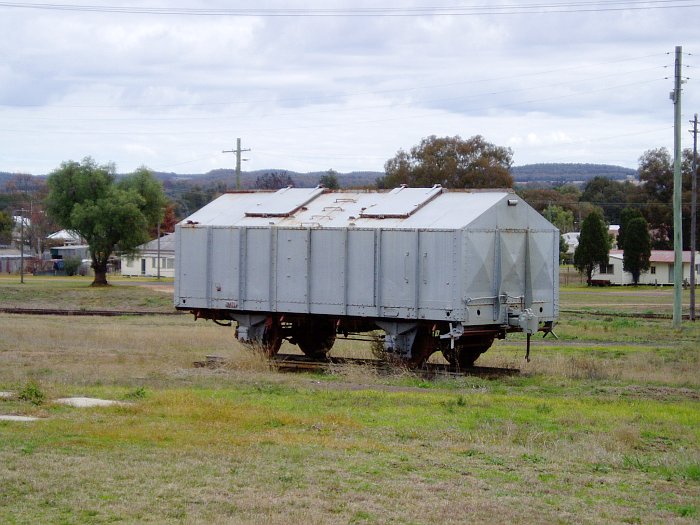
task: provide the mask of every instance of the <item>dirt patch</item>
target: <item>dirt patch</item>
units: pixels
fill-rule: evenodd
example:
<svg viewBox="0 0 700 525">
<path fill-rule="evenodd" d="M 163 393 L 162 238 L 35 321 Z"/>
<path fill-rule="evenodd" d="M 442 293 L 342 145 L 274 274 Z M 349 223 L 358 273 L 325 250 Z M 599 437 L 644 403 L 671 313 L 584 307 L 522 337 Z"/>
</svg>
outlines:
<svg viewBox="0 0 700 525">
<path fill-rule="evenodd" d="M 174 285 L 170 285 L 159 284 L 155 285 L 143 285 L 146 287 L 154 291 L 161 293 L 172 294 L 170 295 L 174 294 Z"/>
<path fill-rule="evenodd" d="M 613 387 L 602 389 L 607 393 L 618 396 L 658 400 L 681 399 L 700 400 L 700 392 L 687 388 L 680 388 L 657 386 L 630 385 L 625 387 Z"/>
<path fill-rule="evenodd" d="M 30 422 L 39 420 L 39 418 L 30 416 L 5 415 L 0 415 L 0 421 L 5 421 L 26 422 Z"/>
<path fill-rule="evenodd" d="M 79 408 L 102 407 L 120 405 L 126 405 L 129 403 L 112 400 L 107 400 L 95 398 L 81 397 L 71 397 L 69 398 L 61 398 L 54 401 L 56 403 Z"/>
</svg>

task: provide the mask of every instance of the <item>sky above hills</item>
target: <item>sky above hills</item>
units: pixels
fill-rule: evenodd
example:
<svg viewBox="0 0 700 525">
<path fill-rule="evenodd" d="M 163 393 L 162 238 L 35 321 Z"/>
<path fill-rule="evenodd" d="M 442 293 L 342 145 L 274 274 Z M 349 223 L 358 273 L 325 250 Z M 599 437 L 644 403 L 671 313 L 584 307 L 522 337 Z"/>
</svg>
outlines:
<svg viewBox="0 0 700 525">
<path fill-rule="evenodd" d="M 399 148 L 408 149 L 428 135 L 482 135 L 492 143 L 513 148 L 515 165 L 542 162 L 579 162 L 611 164 L 635 168 L 644 150 L 673 146 L 673 105 L 668 96 L 673 87 L 675 45 L 683 45 L 683 147 L 693 147 L 689 121 L 700 108 L 700 33 L 693 28 L 700 15 L 700 0 L 631 0 L 524 2 L 440 2 L 402 1 L 379 3 L 361 0 L 239 2 L 235 8 L 225 1 L 75 1 L 65 4 L 0 2 L 0 171 L 48 174 L 63 161 L 91 156 L 101 163 L 114 162 L 121 173 L 143 165 L 158 171 L 193 173 L 235 166 L 235 155 L 221 151 L 234 149 L 239 136 L 245 149 L 243 170 L 281 167 L 302 172 L 318 170 L 380 170 Z"/>
</svg>

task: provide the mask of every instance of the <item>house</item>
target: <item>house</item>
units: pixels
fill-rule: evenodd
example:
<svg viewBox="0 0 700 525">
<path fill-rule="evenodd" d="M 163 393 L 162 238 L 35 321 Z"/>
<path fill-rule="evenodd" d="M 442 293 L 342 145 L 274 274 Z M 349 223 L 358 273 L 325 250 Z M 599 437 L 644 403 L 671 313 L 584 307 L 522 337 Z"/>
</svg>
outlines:
<svg viewBox="0 0 700 525">
<path fill-rule="evenodd" d="M 662 285 L 674 284 L 674 251 L 668 250 L 652 250 L 650 258 L 650 269 L 639 276 L 639 284 Z M 634 284 L 631 273 L 623 271 L 623 250 L 610 250 L 608 264 L 606 268 L 596 268 L 592 275 L 592 281 L 599 284 L 625 285 Z M 690 278 L 690 251 L 684 251 L 682 255 L 683 267 L 683 280 L 687 282 Z M 696 265 L 695 270 L 696 282 L 700 282 L 700 253 L 696 251 Z"/>
<path fill-rule="evenodd" d="M 79 234 L 73 231 L 64 229 L 47 236 L 47 240 L 53 243 L 61 243 L 65 246 L 68 246 L 81 244 L 85 244 L 85 241 L 81 238 Z"/>
<path fill-rule="evenodd" d="M 121 258 L 121 271 L 123 276 L 143 276 L 154 277 L 158 276 L 158 239 L 154 239 L 138 247 L 137 250 L 138 255 L 132 257 L 124 255 Z M 160 277 L 174 277 L 175 269 L 175 238 L 174 234 L 166 234 L 160 238 Z"/>
<path fill-rule="evenodd" d="M 89 246 L 85 244 L 72 245 L 58 246 L 50 248 L 51 256 L 52 259 L 60 259 L 77 258 L 81 260 L 89 259 L 90 257 Z"/>
<path fill-rule="evenodd" d="M 562 235 L 568 247 L 567 253 L 573 255 L 577 247 L 578 247 L 579 241 L 580 232 L 570 232 L 564 233 Z"/>
<path fill-rule="evenodd" d="M 22 261 L 24 264 L 24 270 L 28 271 L 31 261 L 32 255 L 26 251 L 22 254 L 19 249 L 9 248 L 0 248 L 0 273 L 20 273 L 22 266 Z"/>
<path fill-rule="evenodd" d="M 617 249 L 618 248 L 619 248 L 617 243 L 618 241 L 620 226 L 611 224 L 608 228 L 608 233 L 611 239 L 613 248 Z"/>
</svg>

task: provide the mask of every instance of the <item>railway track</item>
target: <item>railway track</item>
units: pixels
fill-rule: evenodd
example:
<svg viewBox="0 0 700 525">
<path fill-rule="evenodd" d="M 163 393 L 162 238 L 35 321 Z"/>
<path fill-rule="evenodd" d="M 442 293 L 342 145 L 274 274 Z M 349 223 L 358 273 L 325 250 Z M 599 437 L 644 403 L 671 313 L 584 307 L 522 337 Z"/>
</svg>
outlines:
<svg viewBox="0 0 700 525">
<path fill-rule="evenodd" d="M 161 315 L 184 315 L 184 313 L 177 311 L 168 312 L 148 311 L 103 310 L 71 309 L 24 308 L 23 307 L 0 307 L 0 313 L 31 315 L 77 316 L 107 316 L 105 317 L 128 316 Z"/>
<path fill-rule="evenodd" d="M 637 312 L 623 312 L 619 311 L 617 312 L 594 310 L 568 309 L 560 309 L 560 313 L 564 313 L 580 315 L 586 315 L 598 317 L 621 317 L 647 319 L 672 319 L 672 315 L 663 313 Z M 689 314 L 685 312 L 682 316 L 682 319 L 689 320 Z"/>
<path fill-rule="evenodd" d="M 391 373 L 397 371 L 397 364 L 376 359 L 329 357 L 323 360 L 313 359 L 302 355 L 290 354 L 279 354 L 269 360 L 271 368 L 280 372 L 322 372 L 332 370 L 333 366 L 352 365 L 366 367 L 382 372 Z M 446 364 L 428 363 L 417 369 L 410 369 L 411 372 L 426 378 L 475 376 L 487 378 L 493 378 L 518 375 L 521 370 L 512 368 L 483 367 L 477 366 L 461 370 Z M 219 356 L 206 356 L 206 360 L 195 362 L 194 367 L 218 368 L 226 364 L 225 359 Z"/>
</svg>

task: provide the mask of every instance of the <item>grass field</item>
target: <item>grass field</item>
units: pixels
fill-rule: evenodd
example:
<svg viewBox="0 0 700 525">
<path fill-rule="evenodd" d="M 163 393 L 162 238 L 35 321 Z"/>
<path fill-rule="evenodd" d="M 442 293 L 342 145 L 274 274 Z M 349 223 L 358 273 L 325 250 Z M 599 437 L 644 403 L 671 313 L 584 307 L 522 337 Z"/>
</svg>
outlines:
<svg viewBox="0 0 700 525">
<path fill-rule="evenodd" d="M 265 362 L 233 341 L 232 330 L 186 316 L 61 317 L 0 314 L 0 390 L 16 394 L 0 401 L 0 414 L 40 416 L 32 423 L 0 421 L 0 523 L 408 523 L 700 523 L 700 325 L 685 324 L 681 330 L 671 330 L 669 320 L 650 320 L 580 313 L 563 315 L 556 331 L 559 339 L 535 340 L 532 363 L 524 363 L 524 339 L 516 337 L 497 343 L 478 364 L 520 367 L 521 376 L 491 380 L 469 377 L 430 381 L 401 369 L 387 375 L 359 366 L 335 366 L 324 374 L 282 374 L 269 370 Z M 118 285 L 95 292 L 85 281 L 30 281 L 23 287 L 6 278 L 0 280 L 0 302 L 27 307 L 85 308 L 169 311 L 170 296 L 146 287 Z M 670 291 L 648 289 L 592 290 L 574 287 L 562 289 L 562 309 L 641 310 L 667 308 Z M 126 401 L 119 407 L 83 409 L 60 406 L 51 400 L 73 394 Z M 339 340 L 333 353 L 357 356 L 369 355 L 368 344 Z M 231 365 L 214 370 L 191 367 L 208 354 L 225 356 Z"/>
</svg>

